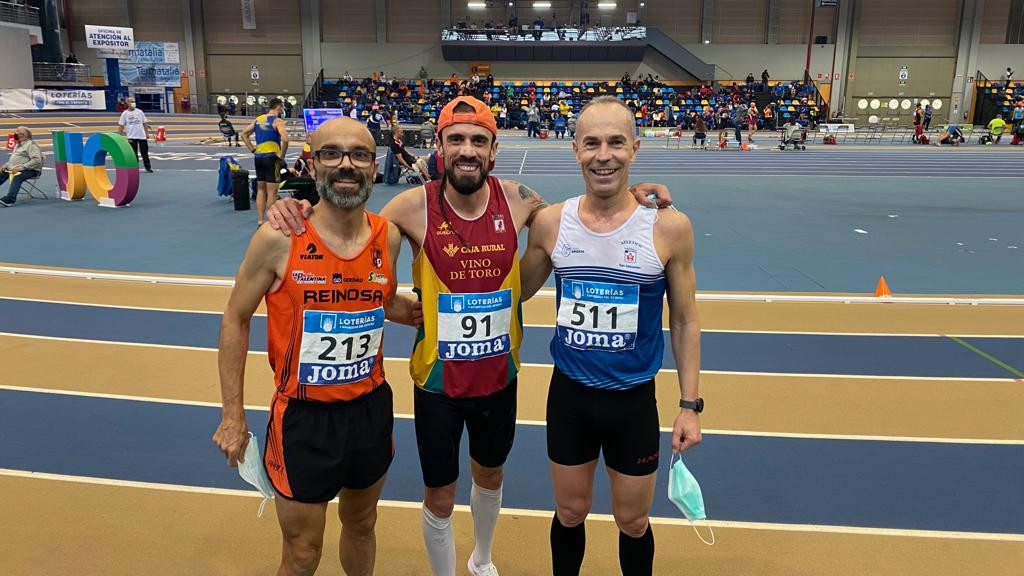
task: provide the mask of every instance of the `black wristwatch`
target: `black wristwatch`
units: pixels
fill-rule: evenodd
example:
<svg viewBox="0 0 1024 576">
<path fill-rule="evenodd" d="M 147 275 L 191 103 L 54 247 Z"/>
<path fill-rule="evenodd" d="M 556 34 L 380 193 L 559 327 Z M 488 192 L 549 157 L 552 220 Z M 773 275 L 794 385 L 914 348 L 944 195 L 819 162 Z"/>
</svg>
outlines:
<svg viewBox="0 0 1024 576">
<path fill-rule="evenodd" d="M 704 399 L 699 397 L 696 401 L 692 401 L 680 400 L 679 404 L 680 408 L 690 409 L 694 411 L 699 414 L 703 412 L 704 406 Z"/>
</svg>

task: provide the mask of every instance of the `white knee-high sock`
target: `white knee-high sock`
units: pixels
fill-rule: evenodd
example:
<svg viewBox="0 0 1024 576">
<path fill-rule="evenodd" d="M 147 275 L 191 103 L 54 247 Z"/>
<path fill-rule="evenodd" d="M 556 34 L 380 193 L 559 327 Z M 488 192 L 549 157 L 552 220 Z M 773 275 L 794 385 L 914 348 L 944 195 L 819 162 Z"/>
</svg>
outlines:
<svg viewBox="0 0 1024 576">
<path fill-rule="evenodd" d="M 444 518 L 438 518 L 432 514 L 428 508 L 423 506 L 423 535 L 432 570 L 434 576 L 455 576 L 455 569 L 456 555 L 452 523 L 452 517 Z"/>
<path fill-rule="evenodd" d="M 474 482 L 472 486 L 470 500 L 472 517 L 474 521 L 475 547 L 471 559 L 476 565 L 481 566 L 491 563 L 493 540 L 497 522 L 499 517 L 502 499 L 502 487 L 492 490 L 481 487 Z"/>
</svg>

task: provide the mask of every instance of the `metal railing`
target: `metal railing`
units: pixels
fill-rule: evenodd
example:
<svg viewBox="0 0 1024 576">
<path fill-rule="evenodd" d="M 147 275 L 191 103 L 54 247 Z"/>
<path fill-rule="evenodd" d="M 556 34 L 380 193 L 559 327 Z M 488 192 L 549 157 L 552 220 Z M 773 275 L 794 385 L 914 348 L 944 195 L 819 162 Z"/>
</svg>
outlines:
<svg viewBox="0 0 1024 576">
<path fill-rule="evenodd" d="M 37 8 L 9 2 L 0 2 L 0 22 L 5 22 L 35 26 L 39 26 L 39 11 Z"/>
<path fill-rule="evenodd" d="M 647 39 L 646 28 L 642 26 L 598 27 L 581 28 L 579 27 L 535 28 L 529 25 L 515 28 L 447 28 L 441 31 L 441 41 L 500 41 L 504 42 L 515 41 L 562 41 L 611 42 Z"/>
<path fill-rule="evenodd" d="M 82 64 L 54 63 L 33 62 L 33 77 L 36 82 L 75 83 L 91 83 L 91 66 Z"/>
</svg>

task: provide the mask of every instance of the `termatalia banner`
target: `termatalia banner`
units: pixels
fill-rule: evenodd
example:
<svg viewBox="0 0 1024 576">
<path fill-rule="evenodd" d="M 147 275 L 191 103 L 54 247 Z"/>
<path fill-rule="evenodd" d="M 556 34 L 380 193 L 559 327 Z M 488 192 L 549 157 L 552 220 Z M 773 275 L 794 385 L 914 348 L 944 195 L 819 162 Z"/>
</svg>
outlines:
<svg viewBox="0 0 1024 576">
<path fill-rule="evenodd" d="M 0 89 L 0 111 L 58 110 L 105 110 L 104 90 L 53 90 L 31 89 Z"/>
</svg>

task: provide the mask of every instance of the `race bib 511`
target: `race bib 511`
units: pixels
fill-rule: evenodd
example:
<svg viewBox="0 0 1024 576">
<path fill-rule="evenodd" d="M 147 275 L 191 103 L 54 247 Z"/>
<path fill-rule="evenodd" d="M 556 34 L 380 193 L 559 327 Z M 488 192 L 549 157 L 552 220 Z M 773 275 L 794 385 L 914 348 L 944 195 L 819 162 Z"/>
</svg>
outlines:
<svg viewBox="0 0 1024 576">
<path fill-rule="evenodd" d="M 639 286 L 635 284 L 619 284 L 563 279 L 557 319 L 557 336 L 564 345 L 576 349 L 614 352 L 633 349 L 635 345 L 638 313 Z"/>
</svg>

